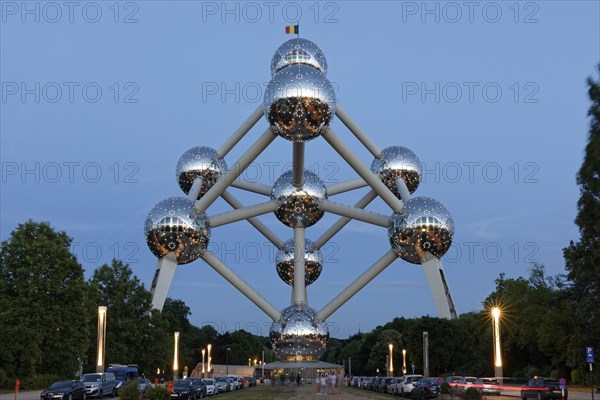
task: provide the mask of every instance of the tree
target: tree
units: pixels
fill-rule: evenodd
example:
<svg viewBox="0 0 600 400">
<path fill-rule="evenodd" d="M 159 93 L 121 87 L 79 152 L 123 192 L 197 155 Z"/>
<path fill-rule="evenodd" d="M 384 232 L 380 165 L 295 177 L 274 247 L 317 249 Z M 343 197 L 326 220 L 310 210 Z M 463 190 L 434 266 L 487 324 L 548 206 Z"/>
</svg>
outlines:
<svg viewBox="0 0 600 400">
<path fill-rule="evenodd" d="M 389 344 L 393 344 L 394 348 L 393 352 L 397 354 L 399 349 L 401 350 L 403 342 L 402 340 L 402 336 L 398 331 L 391 329 L 386 329 L 381 331 L 378 335 L 376 343 L 371 348 L 369 355 L 369 359 L 367 367 L 372 371 L 376 371 L 378 367 L 383 374 L 387 372 L 386 356 L 389 356 Z"/>
<path fill-rule="evenodd" d="M 83 269 L 69 249 L 72 239 L 64 232 L 56 232 L 48 223 L 28 221 L 15 229 L 8 240 L 3 242 L 0 254 L 0 345 L 0 363 L 9 376 L 24 378 L 36 373 L 56 374 L 65 377 L 73 377 L 79 368 L 79 363 L 84 357 L 88 339 L 85 301 L 86 297 L 86 286 L 83 274 Z"/>
<path fill-rule="evenodd" d="M 600 287 L 600 131 L 600 81 L 594 81 L 588 77 L 588 94 L 591 104 L 588 114 L 590 118 L 589 134 L 583 162 L 577 176 L 577 182 L 580 187 L 580 198 L 577 205 L 578 213 L 575 222 L 579 226 L 580 238 L 578 242 L 571 241 L 568 247 L 563 250 L 568 274 L 568 279 L 572 286 L 570 293 L 573 311 L 576 315 L 578 323 L 574 327 L 571 337 L 569 352 L 569 364 L 573 367 L 580 365 L 583 359 L 584 346 L 591 346 L 600 347 Z"/>
</svg>

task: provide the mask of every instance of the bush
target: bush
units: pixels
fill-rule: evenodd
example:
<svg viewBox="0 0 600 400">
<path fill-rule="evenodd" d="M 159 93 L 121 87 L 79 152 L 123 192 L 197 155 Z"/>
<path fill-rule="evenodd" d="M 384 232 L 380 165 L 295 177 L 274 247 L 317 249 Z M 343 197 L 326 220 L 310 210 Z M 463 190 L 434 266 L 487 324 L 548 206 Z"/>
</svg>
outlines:
<svg viewBox="0 0 600 400">
<path fill-rule="evenodd" d="M 21 382 L 20 388 L 26 390 L 37 390 L 46 388 L 56 381 L 63 379 L 61 376 L 52 374 L 36 374 L 22 379 Z"/>
<path fill-rule="evenodd" d="M 449 383 L 445 381 L 441 384 L 440 391 L 443 394 L 450 394 L 451 392 L 451 387 Z"/>
<path fill-rule="evenodd" d="M 156 385 L 148 390 L 145 394 L 145 397 L 149 400 L 170 400 L 170 396 L 168 391 L 167 388 L 161 385 Z"/>
<path fill-rule="evenodd" d="M 118 389 L 118 395 L 121 399 L 122 400 L 139 400 L 140 398 L 140 393 L 139 388 L 137 382 L 130 382 Z"/>
<path fill-rule="evenodd" d="M 9 389 L 10 383 L 11 385 L 11 380 L 8 376 L 6 372 L 1 368 L 0 369 L 0 389 Z"/>
<path fill-rule="evenodd" d="M 475 388 L 473 387 L 469 387 L 465 392 L 463 398 L 465 400 L 479 400 L 481 399 L 481 395 L 479 391 Z"/>
<path fill-rule="evenodd" d="M 582 374 L 580 369 L 573 369 L 571 372 L 571 379 L 573 384 L 578 384 L 582 383 Z"/>
</svg>

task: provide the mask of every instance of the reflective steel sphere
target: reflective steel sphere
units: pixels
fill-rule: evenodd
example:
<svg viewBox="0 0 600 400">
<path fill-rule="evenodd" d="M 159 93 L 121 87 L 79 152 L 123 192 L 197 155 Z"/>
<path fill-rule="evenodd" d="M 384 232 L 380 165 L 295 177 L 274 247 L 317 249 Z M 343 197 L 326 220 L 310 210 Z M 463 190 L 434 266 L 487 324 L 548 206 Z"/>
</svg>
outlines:
<svg viewBox="0 0 600 400">
<path fill-rule="evenodd" d="M 379 176 L 383 183 L 400 199 L 400 194 L 396 184 L 396 178 L 400 177 L 404 180 L 411 195 L 416 190 L 420 182 L 422 169 L 420 161 L 414 152 L 407 148 L 400 146 L 392 146 L 382 150 L 380 157 L 374 159 L 371 165 L 371 171 Z"/>
<path fill-rule="evenodd" d="M 175 257 L 178 264 L 185 264 L 193 261 L 200 257 L 200 251 L 207 248 L 210 237 L 210 230 L 205 213 L 195 210 L 193 202 L 183 197 L 170 197 L 156 204 L 149 212 L 145 222 L 144 231 L 147 245 L 155 256 L 160 258 L 171 252 Z"/>
<path fill-rule="evenodd" d="M 439 201 L 426 197 L 414 197 L 405 204 L 404 212 L 396 212 L 392 214 L 388 227 L 388 235 L 392 248 L 396 249 L 401 258 L 411 263 L 420 264 L 424 262 L 426 251 L 437 257 L 441 257 L 447 252 L 451 245 L 454 232 L 454 222 L 448 210 Z"/>
<path fill-rule="evenodd" d="M 285 242 L 283 249 L 278 251 L 276 255 L 276 269 L 279 276 L 283 281 L 289 285 L 293 285 L 294 279 L 294 268 L 295 248 L 294 239 L 291 239 Z M 316 281 L 322 271 L 323 257 L 321 251 L 317 249 L 313 242 L 305 238 L 305 281 L 306 287 Z"/>
<path fill-rule="evenodd" d="M 271 66 L 271 73 L 273 75 L 287 66 L 298 64 L 305 64 L 314 67 L 324 74 L 327 72 L 327 63 L 324 55 L 320 48 L 313 42 L 309 40 L 300 38 L 296 38 L 287 41 L 280 46 L 276 51 L 272 59 Z"/>
<path fill-rule="evenodd" d="M 290 170 L 281 175 L 276 181 L 273 186 L 271 194 L 272 199 L 279 200 L 281 204 L 275 214 L 278 219 L 287 226 L 295 227 L 297 223 L 301 223 L 305 228 L 314 225 L 324 214 L 319 207 L 319 201 L 327 198 L 326 188 L 322 180 L 315 174 L 308 170 L 304 170 L 304 184 L 300 187 L 293 186 L 293 172 Z"/>
<path fill-rule="evenodd" d="M 209 147 L 199 146 L 190 149 L 181 156 L 178 162 L 176 170 L 176 176 L 180 187 L 184 193 L 188 194 L 195 178 L 201 178 L 203 183 L 202 187 L 199 194 L 198 199 L 202 197 L 218 180 L 222 173 L 226 171 L 226 163 L 215 150 Z"/>
<path fill-rule="evenodd" d="M 281 361 L 316 361 L 324 354 L 329 335 L 328 328 L 325 322 L 318 320 L 315 310 L 307 306 L 290 306 L 282 311 L 282 315 L 279 321 L 272 323 L 270 330 L 270 338 L 273 350 Z"/>
<path fill-rule="evenodd" d="M 273 76 L 266 89 L 263 104 L 265 116 L 274 132 L 291 141 L 303 142 L 311 140 L 319 136 L 329 125 L 335 112 L 336 101 L 333 87 L 326 77 L 318 70 L 306 65 L 299 64 L 290 66 L 281 70 Z"/>
</svg>

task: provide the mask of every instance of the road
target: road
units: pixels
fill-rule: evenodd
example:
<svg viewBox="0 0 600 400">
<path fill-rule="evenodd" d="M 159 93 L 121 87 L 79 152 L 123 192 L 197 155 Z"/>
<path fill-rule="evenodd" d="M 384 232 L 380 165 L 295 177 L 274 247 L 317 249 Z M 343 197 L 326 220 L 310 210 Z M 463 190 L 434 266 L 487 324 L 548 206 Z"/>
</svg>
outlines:
<svg viewBox="0 0 600 400">
<path fill-rule="evenodd" d="M 25 391 L 23 392 L 19 392 L 17 399 L 18 400 L 39 400 L 41 391 Z M 10 393 L 8 394 L 0 394 L 0 400 L 15 400 L 14 393 Z M 106 397 L 104 398 L 106 399 L 115 400 L 119 400 L 119 397 L 110 398 Z"/>
</svg>

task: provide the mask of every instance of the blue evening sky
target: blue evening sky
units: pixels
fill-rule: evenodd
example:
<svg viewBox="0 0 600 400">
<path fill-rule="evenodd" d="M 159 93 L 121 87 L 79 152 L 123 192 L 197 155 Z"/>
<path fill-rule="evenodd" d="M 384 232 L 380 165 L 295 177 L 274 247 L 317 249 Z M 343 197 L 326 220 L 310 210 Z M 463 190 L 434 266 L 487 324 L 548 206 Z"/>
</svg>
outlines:
<svg viewBox="0 0 600 400">
<path fill-rule="evenodd" d="M 574 221 L 579 190 L 575 180 L 582 158 L 588 130 L 586 77 L 594 75 L 599 58 L 599 3 L 594 1 L 470 2 L 394 2 L 390 1 L 306 2 L 114 1 L 81 2 L 1 1 L 0 69 L 2 86 L 1 113 L 1 240 L 25 220 L 48 221 L 74 238 L 74 252 L 90 277 L 95 268 L 117 256 L 124 259 L 148 288 L 157 262 L 144 243 L 143 228 L 146 213 L 158 200 L 182 194 L 175 180 L 175 166 L 181 154 L 195 145 L 218 147 L 261 102 L 273 51 L 285 40 L 284 27 L 301 17 L 301 36 L 315 41 L 325 53 L 339 102 L 379 146 L 402 145 L 414 150 L 424 164 L 425 177 L 415 195 L 431 196 L 446 204 L 456 223 L 455 243 L 443 261 L 459 313 L 480 310 L 499 273 L 512 277 L 527 275 L 532 261 L 543 263 L 551 275 L 564 272 L 562 249 L 579 235 Z M 397 316 L 436 315 L 435 308 L 420 267 L 398 260 L 330 318 L 332 336 L 345 337 L 360 329 L 364 332 Z M 191 321 L 197 325 L 212 324 L 220 331 L 241 328 L 268 335 L 268 318 L 201 260 L 178 268 L 169 296 L 184 300 L 192 309 Z M 309 304 L 319 309 L 390 248 L 385 229 L 354 221 L 323 249 L 326 263 L 320 279 L 308 288 Z M 214 229 L 210 249 L 278 308 L 289 306 L 291 290 L 275 274 L 273 247 L 245 221 Z M 307 143 L 306 164 L 331 184 L 357 176 L 321 138 Z M 270 185 L 290 165 L 291 143 L 279 138 L 243 176 Z M 264 118 L 225 159 L 231 165 L 267 126 Z M 369 166 L 373 158 L 337 120 L 332 125 Z M 260 218 L 285 240 L 293 233 L 269 214 Z M 320 223 L 306 231 L 313 240 L 338 218 L 327 214 Z M 265 199 L 232 189 L 246 205 Z M 364 193 L 364 189 L 335 199 L 351 205 Z M 209 209 L 209 216 L 229 209 L 221 199 Z M 389 215 L 388 207 L 378 199 L 369 209 Z"/>
</svg>

